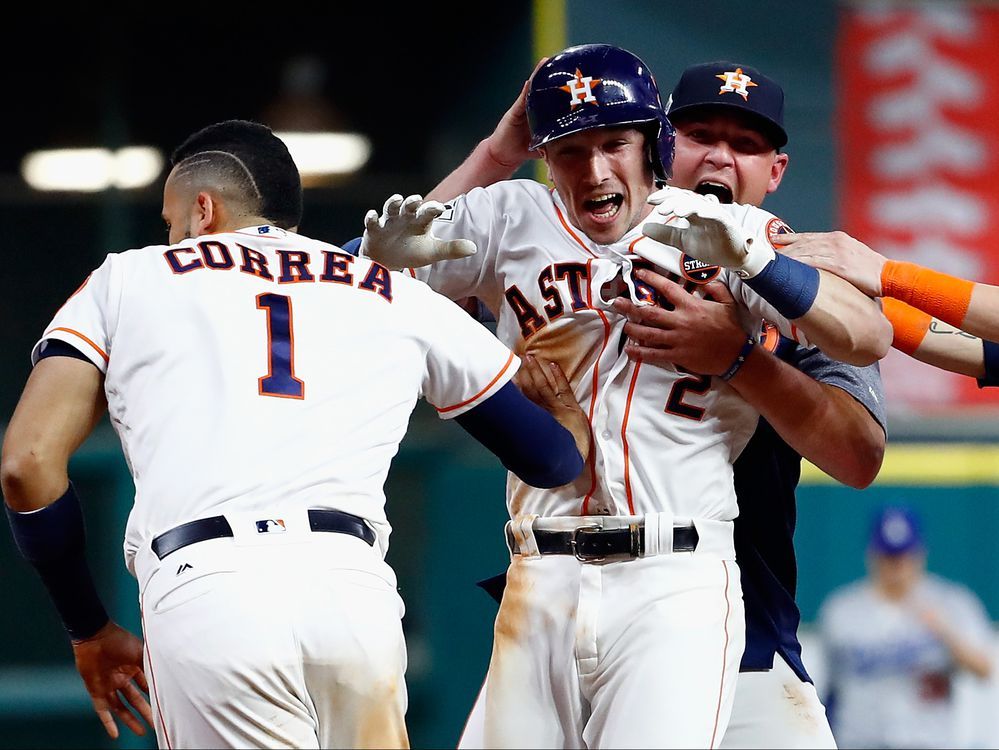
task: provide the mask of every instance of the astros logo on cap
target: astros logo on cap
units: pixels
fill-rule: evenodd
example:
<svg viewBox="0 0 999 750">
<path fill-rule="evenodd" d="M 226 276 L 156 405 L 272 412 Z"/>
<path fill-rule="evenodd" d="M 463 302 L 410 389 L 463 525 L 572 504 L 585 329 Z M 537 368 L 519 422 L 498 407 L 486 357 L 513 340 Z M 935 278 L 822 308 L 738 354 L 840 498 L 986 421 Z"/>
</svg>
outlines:
<svg viewBox="0 0 999 750">
<path fill-rule="evenodd" d="M 743 99 L 748 101 L 748 87 L 755 87 L 759 85 L 752 81 L 751 77 L 743 73 L 742 68 L 738 67 L 735 71 L 730 71 L 714 76 L 717 78 L 724 81 L 725 85 L 721 87 L 718 93 L 721 94 L 728 92 L 738 93 Z"/>
<path fill-rule="evenodd" d="M 593 94 L 592 89 L 601 83 L 602 79 L 595 79 L 591 77 L 584 77 L 578 67 L 575 72 L 575 78 L 566 85 L 558 88 L 571 94 L 570 106 L 570 110 L 584 103 L 590 103 L 599 106 L 599 102 Z"/>
</svg>

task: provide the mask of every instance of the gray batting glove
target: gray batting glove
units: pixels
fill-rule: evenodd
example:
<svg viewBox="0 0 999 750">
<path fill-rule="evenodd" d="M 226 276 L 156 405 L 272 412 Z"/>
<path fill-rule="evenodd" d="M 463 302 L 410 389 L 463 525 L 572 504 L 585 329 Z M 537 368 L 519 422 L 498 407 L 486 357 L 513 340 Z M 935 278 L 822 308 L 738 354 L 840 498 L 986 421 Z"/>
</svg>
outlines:
<svg viewBox="0 0 999 750">
<path fill-rule="evenodd" d="M 655 241 L 677 248 L 688 255 L 705 263 L 732 269 L 742 278 L 747 279 L 757 275 L 775 256 L 775 251 L 766 243 L 754 242 L 754 236 L 733 219 L 726 206 L 720 205 L 715 196 L 705 196 L 674 187 L 666 187 L 649 196 L 647 202 L 657 207 L 642 228 L 644 234 Z M 639 244 L 634 251 L 640 255 L 644 255 Z"/>
<path fill-rule="evenodd" d="M 432 222 L 445 211 L 444 205 L 435 201 L 424 201 L 421 195 L 411 195 L 404 199 L 400 194 L 394 194 L 385 202 L 381 217 L 375 209 L 368 212 L 364 220 L 365 228 L 359 254 L 395 270 L 425 266 L 439 261 L 463 258 L 476 253 L 476 246 L 472 241 L 464 239 L 443 240 L 434 236 L 430 230 Z"/>
</svg>

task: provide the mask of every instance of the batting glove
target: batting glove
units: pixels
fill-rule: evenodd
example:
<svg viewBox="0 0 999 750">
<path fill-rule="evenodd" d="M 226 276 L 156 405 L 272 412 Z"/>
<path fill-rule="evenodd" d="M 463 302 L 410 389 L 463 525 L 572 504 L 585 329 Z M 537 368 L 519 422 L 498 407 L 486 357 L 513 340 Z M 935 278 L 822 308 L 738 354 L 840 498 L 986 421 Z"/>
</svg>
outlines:
<svg viewBox="0 0 999 750">
<path fill-rule="evenodd" d="M 368 212 L 364 219 L 365 228 L 359 253 L 394 270 L 425 266 L 439 261 L 463 258 L 476 253 L 476 246 L 472 241 L 464 239 L 443 240 L 434 236 L 430 231 L 431 223 L 445 211 L 444 205 L 435 201 L 424 201 L 421 195 L 411 195 L 404 199 L 400 194 L 394 194 L 385 202 L 381 216 L 374 208 Z"/>
<path fill-rule="evenodd" d="M 743 279 L 754 278 L 775 256 L 775 251 L 766 243 L 754 242 L 754 237 L 735 221 L 725 206 L 720 205 L 715 196 L 705 196 L 674 187 L 666 187 L 649 196 L 647 202 L 657 207 L 643 227 L 643 233 L 653 240 L 679 249 L 688 255 L 703 262 L 732 269 Z"/>
</svg>

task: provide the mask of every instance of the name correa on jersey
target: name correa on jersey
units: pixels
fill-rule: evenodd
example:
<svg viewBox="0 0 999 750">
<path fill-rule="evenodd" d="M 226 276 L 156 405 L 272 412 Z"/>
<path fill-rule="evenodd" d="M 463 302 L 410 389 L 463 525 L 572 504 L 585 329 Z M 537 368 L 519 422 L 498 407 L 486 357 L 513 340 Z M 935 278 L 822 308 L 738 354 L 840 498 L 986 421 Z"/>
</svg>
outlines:
<svg viewBox="0 0 999 750">
<path fill-rule="evenodd" d="M 345 284 L 376 293 L 388 301 L 392 302 L 392 281 L 390 271 L 383 265 L 373 262 L 359 281 L 350 270 L 357 257 L 344 252 L 321 250 L 321 260 L 315 260 L 315 270 L 312 269 L 313 259 L 309 252 L 292 250 L 277 250 L 278 267 L 272 271 L 267 257 L 261 252 L 237 243 L 234 250 L 224 243 L 216 240 L 206 240 L 193 247 L 183 246 L 169 249 L 162 255 L 175 275 L 185 274 L 199 270 L 236 270 L 254 277 L 281 284 L 317 282 Z"/>
</svg>

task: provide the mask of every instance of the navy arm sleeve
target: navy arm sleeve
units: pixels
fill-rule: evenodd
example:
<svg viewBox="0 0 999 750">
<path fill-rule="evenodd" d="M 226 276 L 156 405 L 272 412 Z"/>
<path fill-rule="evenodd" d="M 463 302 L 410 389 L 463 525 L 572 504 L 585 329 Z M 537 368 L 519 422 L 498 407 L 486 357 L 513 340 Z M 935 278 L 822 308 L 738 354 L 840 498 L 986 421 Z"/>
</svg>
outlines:
<svg viewBox="0 0 999 750">
<path fill-rule="evenodd" d="M 53 356 L 65 356 L 79 359 L 86 362 L 92 362 L 89 358 L 72 345 L 59 339 L 47 339 L 42 344 L 39 350 L 38 356 L 38 360 Z"/>
<path fill-rule="evenodd" d="M 559 424 L 550 414 L 523 395 L 513 382 L 508 382 L 489 399 L 454 419 L 458 424 L 499 458 L 504 466 L 529 485 L 541 488 L 551 488 L 563 485 L 575 479 L 583 469 L 583 461 L 571 433 Z"/>
<path fill-rule="evenodd" d="M 985 375 L 977 381 L 979 388 L 992 387 L 999 386 L 999 343 L 983 340 L 983 352 Z"/>
</svg>

